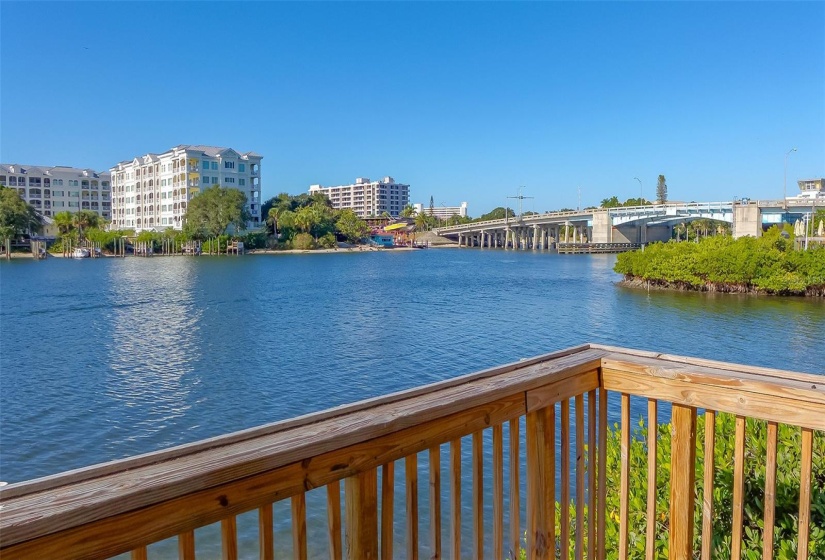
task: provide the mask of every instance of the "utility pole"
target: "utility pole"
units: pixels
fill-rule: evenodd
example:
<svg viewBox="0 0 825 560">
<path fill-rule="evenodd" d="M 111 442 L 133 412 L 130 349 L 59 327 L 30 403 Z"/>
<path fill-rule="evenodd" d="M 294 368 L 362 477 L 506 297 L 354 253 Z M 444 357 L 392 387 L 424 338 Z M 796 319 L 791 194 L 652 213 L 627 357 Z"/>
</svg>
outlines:
<svg viewBox="0 0 825 560">
<path fill-rule="evenodd" d="M 579 185 L 578 190 L 578 203 L 577 210 L 580 211 L 581 209 L 581 188 Z"/>
<path fill-rule="evenodd" d="M 518 218 L 521 219 L 522 211 L 522 200 L 527 199 L 532 199 L 535 197 L 527 197 L 522 195 L 522 190 L 525 186 L 520 186 L 518 192 L 518 196 L 509 196 L 505 198 L 512 199 L 518 199 Z M 506 207 L 505 208 L 505 215 L 507 214 Z"/>
</svg>

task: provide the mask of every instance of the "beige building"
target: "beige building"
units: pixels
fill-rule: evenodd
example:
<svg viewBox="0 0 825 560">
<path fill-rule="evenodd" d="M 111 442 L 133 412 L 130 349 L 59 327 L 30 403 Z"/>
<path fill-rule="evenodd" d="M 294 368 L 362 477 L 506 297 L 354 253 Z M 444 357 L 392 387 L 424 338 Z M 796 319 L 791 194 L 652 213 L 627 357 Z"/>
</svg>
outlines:
<svg viewBox="0 0 825 560">
<path fill-rule="evenodd" d="M 379 216 L 385 212 L 394 217 L 398 217 L 403 208 L 409 204 L 409 185 L 395 182 L 392 177 L 388 176 L 379 181 L 371 181 L 367 178 L 357 178 L 354 184 L 329 187 L 324 187 L 320 185 L 310 185 L 309 194 L 324 193 L 330 200 L 334 209 L 351 208 L 360 217 Z"/>
<path fill-rule="evenodd" d="M 247 208 L 252 218 L 248 225 L 249 229 L 261 225 L 261 155 L 254 152 L 241 153 L 229 148 L 199 145 L 180 145 L 160 154 L 151 153 L 122 162 L 111 168 L 113 192 L 112 227 L 120 229 L 149 230 L 161 231 L 169 228 L 182 229 L 188 202 L 203 189 L 215 185 L 238 189 L 247 196 Z"/>
<path fill-rule="evenodd" d="M 112 212 L 110 176 L 109 172 L 98 172 L 91 169 L 85 169 L 62 166 L 42 166 L 11 164 L 0 164 L 0 184 L 17 190 L 23 200 L 32 205 L 36 211 L 46 217 L 51 218 L 58 213 L 65 211 L 73 213 L 81 209 L 93 211 L 107 221 L 111 220 Z"/>
</svg>

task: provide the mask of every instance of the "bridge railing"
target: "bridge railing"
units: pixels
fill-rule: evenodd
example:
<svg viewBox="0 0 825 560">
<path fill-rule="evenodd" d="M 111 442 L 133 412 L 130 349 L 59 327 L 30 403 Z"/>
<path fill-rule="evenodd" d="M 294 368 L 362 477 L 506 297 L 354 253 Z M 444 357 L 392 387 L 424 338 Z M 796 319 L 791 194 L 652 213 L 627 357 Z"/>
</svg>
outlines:
<svg viewBox="0 0 825 560">
<path fill-rule="evenodd" d="M 624 559 L 643 550 L 652 559 L 665 547 L 671 558 L 709 557 L 719 543 L 729 543 L 734 557 L 739 559 L 745 532 L 758 532 L 766 558 L 774 554 L 774 507 L 777 497 L 777 430 L 780 424 L 795 426 L 798 445 L 794 479 L 782 478 L 781 493 L 799 496 L 794 532 L 796 557 L 807 558 L 810 533 L 824 513 L 811 509 L 814 437 L 819 450 L 825 428 L 823 377 L 593 345 L 586 345 L 462 377 L 190 445 L 6 487 L 0 491 L 0 554 L 4 558 L 104 558 L 127 552 L 134 558 L 146 558 L 152 544 L 169 538 L 179 558 L 191 559 L 201 550 L 200 529 L 213 523 L 223 558 L 236 558 L 243 547 L 262 558 L 323 556 L 355 559 L 404 557 L 497 558 L 552 558 L 603 559 L 608 554 Z M 746 431 L 755 423 L 766 426 L 764 464 L 746 448 Z M 726 526 L 715 522 L 713 497 L 720 484 L 730 485 L 731 499 L 721 517 L 734 520 Z M 763 504 L 764 530 L 748 522 L 745 503 Z M 723 414 L 735 415 L 734 435 L 714 429 Z M 634 430 L 637 412 L 649 428 L 670 417 L 669 429 Z M 272 506 L 287 502 L 286 519 L 275 517 Z M 657 477 L 661 462 L 669 463 L 669 477 Z M 239 520 L 251 521 L 253 528 L 239 532 Z M 697 417 L 702 414 L 704 431 L 697 439 Z M 723 458 L 720 449 L 734 450 L 732 462 Z M 783 448 L 780 454 L 787 463 L 793 449 Z"/>
</svg>

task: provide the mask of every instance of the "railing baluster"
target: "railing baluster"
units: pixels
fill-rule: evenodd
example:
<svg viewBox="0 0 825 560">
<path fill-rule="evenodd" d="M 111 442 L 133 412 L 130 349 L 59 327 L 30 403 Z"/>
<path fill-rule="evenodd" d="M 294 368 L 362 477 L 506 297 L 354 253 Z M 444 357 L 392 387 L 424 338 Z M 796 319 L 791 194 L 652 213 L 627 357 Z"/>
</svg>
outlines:
<svg viewBox="0 0 825 560">
<path fill-rule="evenodd" d="M 583 560 L 584 556 L 584 483 L 585 478 L 584 467 L 584 452 L 583 448 L 584 440 L 584 403 L 583 394 L 578 394 L 575 399 L 576 435 L 576 499 L 575 508 L 576 522 L 575 555 L 576 560 Z"/>
<path fill-rule="evenodd" d="M 406 503 L 407 523 L 406 530 L 407 558 L 410 560 L 416 560 L 418 556 L 419 523 L 418 510 L 418 481 L 417 454 L 413 453 L 405 458 L 406 496 Z"/>
<path fill-rule="evenodd" d="M 493 558 L 496 560 L 502 560 L 504 547 L 503 536 L 504 527 L 503 502 L 503 487 L 504 483 L 503 478 L 503 425 L 499 424 L 493 426 Z"/>
<path fill-rule="evenodd" d="M 570 503 L 570 400 L 566 398 L 561 401 L 561 493 L 560 518 L 561 558 L 565 559 L 569 559 L 570 521 L 569 509 Z"/>
<path fill-rule="evenodd" d="M 393 516 L 394 512 L 394 462 L 390 462 L 382 465 L 381 508 L 381 556 L 382 560 L 392 560 L 393 556 L 394 526 Z"/>
<path fill-rule="evenodd" d="M 347 478 L 345 482 L 345 521 L 348 558 L 355 559 L 374 560 L 378 554 L 377 479 L 377 469 L 371 469 Z"/>
<path fill-rule="evenodd" d="M 693 557 L 692 551 L 694 520 L 695 490 L 696 413 L 696 408 L 675 403 L 672 408 L 671 419 L 672 428 L 671 435 L 671 471 L 669 546 L 669 559 L 674 560 L 689 559 Z"/>
<path fill-rule="evenodd" d="M 606 475 L 607 453 L 607 417 L 608 393 L 606 389 L 600 387 L 599 392 L 599 403 L 598 408 L 599 422 L 598 433 L 598 496 L 596 509 L 597 519 L 597 537 L 596 556 L 597 560 L 604 560 L 606 556 L 606 538 L 605 534 L 606 528 L 606 496 L 607 492 Z"/>
<path fill-rule="evenodd" d="M 745 417 L 737 415 L 735 421 L 734 473 L 733 492 L 733 512 L 731 551 L 731 558 L 734 560 L 739 560 L 741 556 L 744 497 L 744 467 L 745 445 Z"/>
<path fill-rule="evenodd" d="M 520 557 L 520 498 L 519 475 L 520 462 L 519 441 L 519 417 L 509 421 L 510 455 L 510 487 L 509 491 L 510 509 L 510 556 L 516 559 Z"/>
<path fill-rule="evenodd" d="M 268 504 L 259 508 L 258 513 L 259 539 L 259 558 L 262 560 L 274 560 L 274 545 L 273 522 L 273 504 Z"/>
<path fill-rule="evenodd" d="M 587 556 L 588 560 L 594 560 L 596 551 L 595 535 L 596 521 L 595 509 L 596 479 L 596 429 L 597 425 L 596 406 L 596 391 L 592 390 L 588 392 L 588 452 L 587 467 L 588 471 L 587 500 L 587 507 L 588 511 L 587 522 Z"/>
<path fill-rule="evenodd" d="M 766 465 L 763 534 L 763 560 L 772 560 L 773 556 L 774 522 L 775 518 L 776 476 L 776 469 L 778 425 L 774 422 L 767 422 L 766 450 Z"/>
<path fill-rule="evenodd" d="M 797 560 L 806 560 L 808 556 L 811 497 L 812 467 L 812 456 L 813 434 L 812 430 L 808 428 L 802 428 L 800 476 L 799 532 Z"/>
<path fill-rule="evenodd" d="M 473 557 L 480 560 L 483 559 L 483 539 L 484 535 L 483 522 L 483 435 L 482 431 L 475 431 L 472 439 L 473 443 L 472 458 L 473 467 L 472 471 L 473 481 L 473 540 L 474 552 Z"/>
<path fill-rule="evenodd" d="M 237 538 L 236 519 L 234 515 L 221 520 L 222 560 L 237 560 Z"/>
<path fill-rule="evenodd" d="M 620 521 L 619 544 L 619 558 L 624 560 L 628 557 L 629 493 L 629 458 L 630 436 L 630 397 L 627 393 L 622 393 L 621 398 L 621 442 L 620 447 L 621 457 L 620 480 Z"/>
<path fill-rule="evenodd" d="M 330 560 L 342 560 L 341 527 L 340 490 L 340 482 L 336 481 L 327 485 L 327 509 L 329 549 Z M 270 523 L 270 533 L 271 531 L 271 521 Z"/>
<path fill-rule="evenodd" d="M 451 440 L 450 447 L 451 485 L 451 556 L 452 560 L 460 560 L 461 556 L 461 447 L 461 439 Z"/>
<path fill-rule="evenodd" d="M 547 543 L 548 554 L 551 559 L 555 558 L 555 544 L 556 534 L 555 529 L 556 511 L 555 507 L 556 501 L 555 467 L 556 463 L 556 441 L 555 437 L 556 429 L 556 424 L 555 403 L 544 408 L 546 418 L 545 439 L 545 503 L 546 513 L 545 520 L 547 528 Z"/>
<path fill-rule="evenodd" d="M 702 531 L 701 560 L 711 560 L 713 536 L 713 495 L 715 460 L 715 425 L 716 411 L 706 409 L 705 416 L 704 469 L 703 496 L 703 518 Z"/>
<path fill-rule="evenodd" d="M 195 544 L 194 531 L 187 531 L 178 535 L 178 554 L 179 560 L 195 560 Z"/>
<path fill-rule="evenodd" d="M 528 559 L 541 558 L 547 558 L 548 546 L 546 531 L 545 506 L 545 494 L 544 490 L 545 478 L 544 450 L 545 444 L 546 417 L 542 410 L 529 412 L 526 419 L 527 457 L 527 555 Z"/>
<path fill-rule="evenodd" d="M 646 554 L 646 560 L 654 560 L 656 553 L 656 526 L 657 470 L 657 434 L 658 430 L 657 409 L 657 401 L 654 399 L 648 399 L 648 454 L 647 509 Z"/>
<path fill-rule="evenodd" d="M 440 446 L 433 446 L 429 451 L 430 485 L 430 527 L 431 549 L 430 560 L 439 560 L 442 558 L 441 545 L 441 471 L 440 450 Z"/>
<path fill-rule="evenodd" d="M 297 560 L 307 560 L 306 523 L 306 511 L 305 494 L 301 493 L 291 498 L 292 527 L 293 547 L 293 557 Z"/>
<path fill-rule="evenodd" d="M 131 551 L 131 560 L 147 560 L 148 556 L 147 555 L 147 548 L 144 546 Z"/>
</svg>

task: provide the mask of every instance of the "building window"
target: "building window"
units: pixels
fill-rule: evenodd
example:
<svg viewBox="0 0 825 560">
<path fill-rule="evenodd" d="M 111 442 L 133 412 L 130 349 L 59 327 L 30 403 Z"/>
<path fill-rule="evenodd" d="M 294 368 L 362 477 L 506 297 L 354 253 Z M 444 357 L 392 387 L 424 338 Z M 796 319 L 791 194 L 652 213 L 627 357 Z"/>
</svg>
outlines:
<svg viewBox="0 0 825 560">
<path fill-rule="evenodd" d="M 68 206 L 71 207 L 78 207 L 79 203 L 76 201 L 69 201 Z"/>
<path fill-rule="evenodd" d="M 15 176 L 10 176 L 9 179 L 9 185 L 12 186 L 17 186 L 17 177 Z"/>
<path fill-rule="evenodd" d="M 245 172 L 245 164 L 240 162 L 238 168 L 239 172 Z"/>
<path fill-rule="evenodd" d="M 234 177 L 225 177 L 224 179 L 225 183 L 234 183 L 235 181 Z"/>
<path fill-rule="evenodd" d="M 227 169 L 234 169 L 234 162 L 230 161 L 225 161 L 224 164 L 224 168 Z"/>
<path fill-rule="evenodd" d="M 216 162 L 211 162 L 211 169 L 214 170 L 218 170 L 218 163 Z"/>
<path fill-rule="evenodd" d="M 79 191 L 69 191 L 69 197 L 79 197 Z"/>
<path fill-rule="evenodd" d="M 239 178 L 238 184 L 241 186 L 244 186 L 245 184 L 245 179 L 243 178 Z"/>
</svg>

